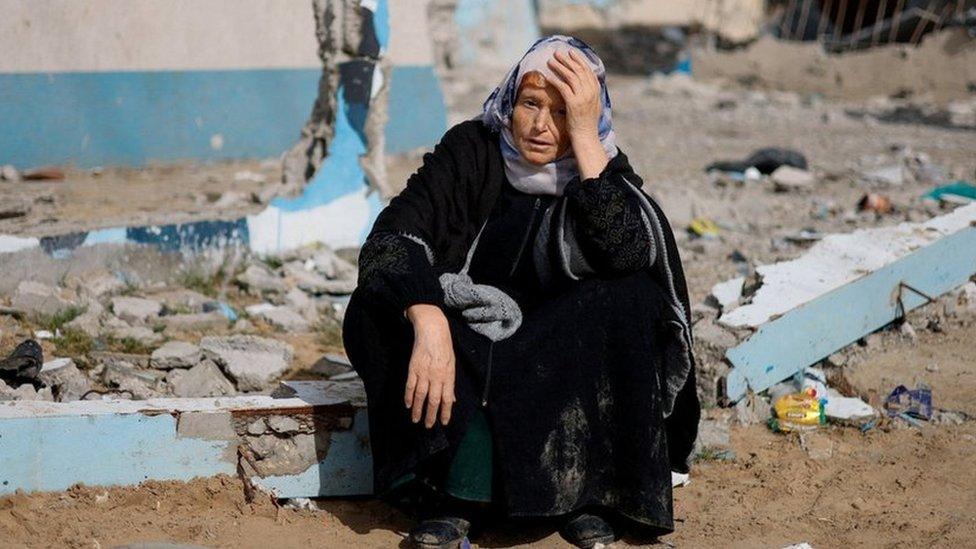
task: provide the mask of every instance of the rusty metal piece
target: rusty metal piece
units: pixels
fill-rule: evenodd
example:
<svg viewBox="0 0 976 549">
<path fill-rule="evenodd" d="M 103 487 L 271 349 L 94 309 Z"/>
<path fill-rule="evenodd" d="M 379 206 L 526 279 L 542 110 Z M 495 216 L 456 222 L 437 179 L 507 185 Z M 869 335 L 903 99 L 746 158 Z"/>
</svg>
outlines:
<svg viewBox="0 0 976 549">
<path fill-rule="evenodd" d="M 63 170 L 57 167 L 51 166 L 46 166 L 27 170 L 22 173 L 22 179 L 26 181 L 44 181 L 65 180 L 65 174 Z"/>
</svg>

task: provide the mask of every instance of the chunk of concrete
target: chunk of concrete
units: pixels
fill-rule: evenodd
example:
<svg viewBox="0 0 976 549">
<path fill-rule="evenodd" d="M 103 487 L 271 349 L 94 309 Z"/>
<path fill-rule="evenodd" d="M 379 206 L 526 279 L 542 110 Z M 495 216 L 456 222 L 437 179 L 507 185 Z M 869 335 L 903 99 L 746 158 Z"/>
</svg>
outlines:
<svg viewBox="0 0 976 549">
<path fill-rule="evenodd" d="M 264 320 L 273 326 L 281 330 L 289 332 L 307 332 L 310 328 L 310 323 L 305 317 L 289 307 L 283 306 L 271 306 L 273 307 L 261 309 L 254 315 Z"/>
<path fill-rule="evenodd" d="M 78 369 L 73 360 L 69 358 L 57 358 L 44 363 L 38 377 L 44 384 L 51 388 L 56 400 L 60 402 L 66 402 L 80 400 L 91 388 L 91 383 L 88 377 Z"/>
<path fill-rule="evenodd" d="M 810 190 L 816 182 L 815 176 L 809 171 L 796 168 L 787 165 L 783 165 L 776 169 L 771 175 L 775 190 L 778 192 L 791 192 Z"/>
<path fill-rule="evenodd" d="M 70 292 L 34 281 L 25 280 L 19 283 L 11 302 L 12 307 L 23 311 L 30 316 L 54 316 L 76 306 L 76 302 Z"/>
<path fill-rule="evenodd" d="M 227 326 L 229 321 L 223 314 L 216 312 L 168 315 L 159 318 L 165 326 L 167 331 L 189 332 L 194 331 L 204 331 Z"/>
<path fill-rule="evenodd" d="M 353 370 L 352 365 L 346 357 L 334 354 L 326 354 L 313 364 L 311 368 L 313 372 L 326 376 L 330 378 L 334 376 L 347 373 Z"/>
<path fill-rule="evenodd" d="M 175 396 L 183 398 L 191 398 L 214 397 L 229 395 L 236 393 L 234 386 L 212 360 L 205 360 L 187 370 L 172 370 L 166 379 L 170 385 Z"/>
<path fill-rule="evenodd" d="M 112 299 L 112 309 L 115 315 L 129 323 L 144 323 L 149 320 L 158 316 L 162 310 L 162 305 L 159 301 L 135 297 L 120 296 Z"/>
<path fill-rule="evenodd" d="M 702 418 L 699 423 L 698 434 L 695 444 L 695 454 L 698 455 L 707 452 L 719 452 L 731 449 L 730 423 L 728 418 L 720 418 L 716 419 Z"/>
<path fill-rule="evenodd" d="M 65 330 L 72 330 L 80 332 L 91 338 L 96 338 L 101 334 L 102 328 L 102 318 L 104 311 L 97 301 L 92 301 L 85 312 L 64 325 Z"/>
<path fill-rule="evenodd" d="M 126 288 L 125 282 L 118 276 L 106 270 L 97 270 L 85 273 L 77 277 L 70 278 L 69 286 L 76 289 L 81 295 L 96 299 L 104 296 L 117 294 Z"/>
<path fill-rule="evenodd" d="M 273 431 L 280 434 L 287 434 L 301 431 L 301 424 L 293 418 L 289 416 L 271 416 L 266 419 L 266 422 L 269 428 Z"/>
<path fill-rule="evenodd" d="M 209 336 L 202 339 L 200 344 L 205 356 L 214 360 L 237 384 L 238 389 L 242 391 L 256 391 L 271 388 L 274 383 L 290 366 L 293 356 L 293 346 L 276 340 L 246 335 L 234 335 L 222 337 Z"/>
<path fill-rule="evenodd" d="M 293 262 L 285 265 L 283 269 L 285 275 L 289 281 L 302 290 L 317 295 L 325 293 L 330 281 L 313 271 L 306 270 L 303 263 L 297 262 Z"/>
<path fill-rule="evenodd" d="M 202 313 L 206 305 L 215 301 L 214 299 L 196 291 L 182 288 L 181 288 L 158 293 L 154 293 L 149 297 L 162 303 L 164 307 L 164 312 L 179 314 Z"/>
<path fill-rule="evenodd" d="M 103 382 L 106 386 L 116 388 L 125 397 L 127 392 L 133 400 L 144 400 L 161 396 L 158 390 L 159 384 L 163 377 L 163 373 L 154 371 L 140 370 L 129 364 L 119 361 L 114 361 L 105 364 L 102 376 Z"/>
<path fill-rule="evenodd" d="M 50 387 L 46 387 L 36 390 L 32 384 L 28 383 L 23 384 L 15 388 L 8 386 L 4 381 L 0 380 L 0 401 L 11 400 L 46 401 L 54 401 L 53 393 Z"/>
<path fill-rule="evenodd" d="M 271 293 L 284 293 L 287 289 L 284 281 L 275 274 L 266 268 L 256 264 L 250 264 L 243 273 L 237 276 L 236 281 L 251 292 L 260 295 Z"/>
<path fill-rule="evenodd" d="M 151 356 L 150 364 L 153 368 L 165 370 L 177 368 L 191 368 L 198 364 L 202 359 L 202 353 L 199 347 L 191 343 L 180 341 L 169 341 L 154 351 Z"/>
<path fill-rule="evenodd" d="M 109 332 L 114 338 L 125 340 L 132 340 L 144 346 L 153 346 L 163 341 L 162 335 L 142 326 L 131 326 L 127 327 L 121 327 L 113 329 Z"/>
</svg>

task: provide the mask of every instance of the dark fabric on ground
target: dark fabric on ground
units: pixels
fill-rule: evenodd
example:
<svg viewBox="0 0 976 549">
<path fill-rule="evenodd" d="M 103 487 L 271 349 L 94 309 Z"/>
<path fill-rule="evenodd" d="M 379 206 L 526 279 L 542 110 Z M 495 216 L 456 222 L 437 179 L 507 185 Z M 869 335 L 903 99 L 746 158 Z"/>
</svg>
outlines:
<svg viewBox="0 0 976 549">
<path fill-rule="evenodd" d="M 535 271 L 530 244 L 542 221 L 541 214 L 554 197 L 535 197 L 518 192 L 505 182 L 495 142 L 473 121 L 452 129 L 401 195 L 381 215 L 361 254 L 361 282 L 347 309 L 343 335 L 349 357 L 366 385 L 377 491 L 383 492 L 406 474 L 415 473 L 433 486 L 444 486 L 444 477 L 474 414 L 484 403 L 495 447 L 496 499 L 513 516 L 551 516 L 594 506 L 606 506 L 637 521 L 666 531 L 672 528 L 670 470 L 686 471 L 699 413 L 693 370 L 677 398 L 673 414 L 665 420 L 661 405 L 663 357 L 680 353 L 679 320 L 659 279 L 636 258 L 648 256 L 647 232 L 631 226 L 642 221 L 632 192 L 616 192 L 613 187 L 640 183 L 621 152 L 598 179 L 572 182 L 566 192 L 582 239 L 582 249 L 598 274 L 575 282 L 566 278 L 541 284 Z M 513 336 L 494 344 L 474 331 L 456 314 L 447 309 L 457 361 L 455 410 L 450 424 L 429 429 L 411 423 L 402 399 L 412 344 L 412 328 L 402 309 L 414 303 L 440 303 L 433 283 L 440 272 L 456 270 L 485 219 L 487 223 L 469 270 L 474 282 L 495 285 L 513 297 L 523 310 L 523 324 Z M 670 228 L 665 225 L 666 247 L 674 262 L 676 288 L 687 312 L 687 294 Z M 450 173 L 456 186 L 479 184 L 468 195 L 450 197 L 457 189 L 438 189 L 442 170 Z M 442 241 L 444 230 L 456 240 L 470 238 L 464 247 Z M 612 224 L 599 212 L 614 212 Z"/>
</svg>

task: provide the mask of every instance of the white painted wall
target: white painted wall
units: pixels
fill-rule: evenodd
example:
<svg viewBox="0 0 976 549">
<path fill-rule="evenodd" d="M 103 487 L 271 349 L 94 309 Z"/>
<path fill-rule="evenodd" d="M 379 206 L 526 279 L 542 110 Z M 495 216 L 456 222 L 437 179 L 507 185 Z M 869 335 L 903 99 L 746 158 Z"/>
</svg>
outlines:
<svg viewBox="0 0 976 549">
<path fill-rule="evenodd" d="M 319 68 L 311 0 L 0 0 L 0 73 L 31 72 L 269 68 Z M 390 0 L 394 3 L 416 0 Z"/>
</svg>

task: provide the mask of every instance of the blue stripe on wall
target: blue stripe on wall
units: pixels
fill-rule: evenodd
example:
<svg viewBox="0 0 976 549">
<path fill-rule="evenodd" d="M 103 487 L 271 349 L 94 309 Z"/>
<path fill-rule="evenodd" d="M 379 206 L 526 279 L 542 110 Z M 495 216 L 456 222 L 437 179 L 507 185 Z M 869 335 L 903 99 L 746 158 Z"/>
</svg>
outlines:
<svg viewBox="0 0 976 549">
<path fill-rule="evenodd" d="M 393 69 L 390 82 L 388 107 L 389 119 L 385 132 L 386 140 L 386 152 L 397 153 L 423 147 L 429 147 L 438 142 L 446 130 L 447 116 L 443 94 L 433 66 L 398 66 Z"/>
<path fill-rule="evenodd" d="M 26 167 L 47 164 L 73 163 L 83 167 L 106 164 L 144 164 L 147 160 L 209 159 L 277 156 L 297 140 L 315 99 L 320 73 L 318 69 L 269 69 L 255 70 L 16 74 L 0 74 L 0 161 Z M 217 134 L 223 136 L 223 147 L 217 151 L 211 147 L 211 137 Z"/>
<path fill-rule="evenodd" d="M 298 138 L 316 97 L 320 73 L 319 69 L 260 69 L 252 70 L 18 74 L 0 74 L 0 164 L 10 163 L 22 168 L 48 164 L 74 164 L 80 167 L 103 165 L 142 165 L 149 161 L 200 160 L 275 157 L 290 147 Z M 443 95 L 432 66 L 404 66 L 392 68 L 388 124 L 386 131 L 387 152 L 396 153 L 435 144 L 447 128 Z M 212 135 L 222 135 L 223 145 L 218 151 L 211 147 Z"/>
</svg>

